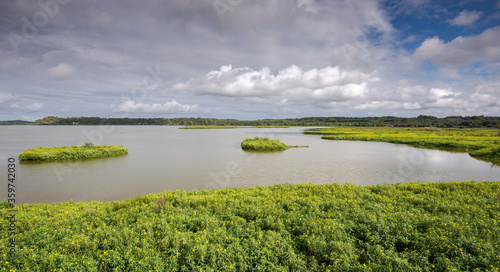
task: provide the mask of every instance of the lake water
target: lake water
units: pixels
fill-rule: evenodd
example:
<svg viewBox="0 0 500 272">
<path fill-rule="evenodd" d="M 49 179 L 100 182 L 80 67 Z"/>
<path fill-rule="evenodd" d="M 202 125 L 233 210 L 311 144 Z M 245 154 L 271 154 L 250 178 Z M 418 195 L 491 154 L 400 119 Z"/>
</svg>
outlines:
<svg viewBox="0 0 500 272">
<path fill-rule="evenodd" d="M 260 186 L 288 183 L 354 183 L 360 185 L 421 181 L 433 182 L 471 180 L 498 180 L 500 176 L 500 166 L 470 158 L 467 153 L 455 153 L 436 150 L 419 149 L 408 146 L 385 143 L 323 140 L 318 136 L 303 135 L 304 128 L 249 128 L 206 130 L 187 130 L 166 126 L 113 126 L 109 127 L 87 126 L 1 126 L 0 131 L 0 149 L 2 160 L 0 164 L 0 199 L 7 199 L 7 156 L 18 154 L 26 149 L 41 146 L 62 146 L 81 145 L 85 142 L 110 145 L 123 145 L 129 149 L 129 154 L 121 157 L 65 162 L 23 163 L 18 164 L 16 185 L 17 189 L 16 202 L 21 203 L 48 203 L 66 201 L 121 200 L 144 194 L 161 192 L 167 190 L 189 190 Z M 240 144 L 246 137 L 262 136 L 278 139 L 289 145 L 308 145 L 310 148 L 293 148 L 282 152 L 262 153 L 241 151 Z"/>
</svg>

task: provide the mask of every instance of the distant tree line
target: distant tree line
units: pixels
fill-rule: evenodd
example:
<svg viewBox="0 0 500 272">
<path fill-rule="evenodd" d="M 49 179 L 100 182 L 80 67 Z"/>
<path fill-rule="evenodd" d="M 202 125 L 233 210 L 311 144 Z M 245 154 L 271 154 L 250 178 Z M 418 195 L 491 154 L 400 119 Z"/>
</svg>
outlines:
<svg viewBox="0 0 500 272">
<path fill-rule="evenodd" d="M 310 117 L 290 119 L 272 119 L 248 120 L 201 118 L 114 118 L 86 117 L 61 117 L 49 116 L 35 121 L 34 125 L 173 125 L 178 126 L 201 125 L 240 126 L 353 126 L 368 127 L 379 126 L 412 127 L 469 128 L 481 127 L 500 128 L 500 117 L 476 116 L 450 116 L 441 118 L 425 115 L 407 118 L 403 117 L 386 116 L 382 117 Z"/>
<path fill-rule="evenodd" d="M 0 125 L 29 125 L 34 123 L 32 121 L 16 120 L 10 120 L 6 121 L 0 121 Z"/>
</svg>

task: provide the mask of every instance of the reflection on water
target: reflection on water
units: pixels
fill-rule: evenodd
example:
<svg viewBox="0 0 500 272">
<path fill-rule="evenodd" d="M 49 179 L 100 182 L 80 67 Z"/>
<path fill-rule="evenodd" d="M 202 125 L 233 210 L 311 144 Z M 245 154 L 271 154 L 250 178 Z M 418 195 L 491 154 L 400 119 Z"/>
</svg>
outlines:
<svg viewBox="0 0 500 272">
<path fill-rule="evenodd" d="M 176 127 L 154 126 L 122 126 L 110 127 L 100 130 L 96 127 L 75 126 L 61 127 L 32 126 L 20 127 L 0 127 L 1 154 L 18 154 L 26 149 L 39 146 L 56 146 L 80 144 L 92 138 L 95 144 L 123 145 L 129 149 L 129 154 L 122 157 L 75 161 L 36 163 L 21 163 L 18 167 L 18 191 L 17 200 L 22 203 L 70 201 L 111 200 L 124 199 L 144 194 L 173 190 L 215 189 L 219 188 L 261 186 L 285 183 L 343 183 L 347 182 L 361 185 L 418 181 L 497 180 L 500 175 L 500 167 L 469 157 L 467 153 L 453 153 L 430 149 L 418 149 L 410 146 L 385 143 L 322 140 L 319 136 L 301 134 L 305 128 L 244 128 L 228 130 L 180 130 Z M 278 139 L 290 145 L 308 145 L 310 148 L 293 148 L 283 152 L 266 153 L 244 152 L 240 147 L 241 140 L 255 136 L 262 136 Z M 6 170 L 6 162 L 0 165 L 0 171 Z M 1 195 L 6 195 L 5 186 L 1 186 Z"/>
</svg>

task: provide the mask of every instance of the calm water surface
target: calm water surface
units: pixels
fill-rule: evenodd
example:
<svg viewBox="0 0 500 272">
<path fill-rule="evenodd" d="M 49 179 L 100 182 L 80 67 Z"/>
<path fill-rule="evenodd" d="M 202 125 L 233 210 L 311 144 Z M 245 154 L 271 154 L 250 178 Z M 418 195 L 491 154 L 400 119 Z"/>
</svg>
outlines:
<svg viewBox="0 0 500 272">
<path fill-rule="evenodd" d="M 0 150 L 3 163 L 0 164 L 0 173 L 6 173 L 7 155 L 17 155 L 26 149 L 41 146 L 56 146 L 79 145 L 89 141 L 95 144 L 123 145 L 129 149 L 129 155 L 120 157 L 68 162 L 20 163 L 17 170 L 17 203 L 48 203 L 64 201 L 118 200 L 144 194 L 161 192 L 167 190 L 187 190 L 261 186 L 286 183 L 353 183 L 361 185 L 419 181 L 435 182 L 469 180 L 498 180 L 500 176 L 500 167 L 471 158 L 467 153 L 454 153 L 436 150 L 419 149 L 404 145 L 368 142 L 334 141 L 321 140 L 319 136 L 302 135 L 305 128 L 253 128 L 206 130 L 182 130 L 177 127 L 157 126 L 120 126 L 108 127 L 86 126 L 1 126 L 0 131 Z M 309 145 L 309 148 L 293 148 L 283 152 L 263 153 L 241 151 L 240 144 L 245 137 L 264 136 L 280 140 L 290 145 Z M 2 174 L 0 189 L 1 199 L 6 199 L 6 175 Z"/>
</svg>

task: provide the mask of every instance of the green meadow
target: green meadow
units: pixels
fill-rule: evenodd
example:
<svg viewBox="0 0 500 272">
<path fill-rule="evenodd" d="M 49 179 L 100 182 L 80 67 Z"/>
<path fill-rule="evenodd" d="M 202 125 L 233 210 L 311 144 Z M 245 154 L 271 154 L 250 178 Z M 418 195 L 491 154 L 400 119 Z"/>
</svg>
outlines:
<svg viewBox="0 0 500 272">
<path fill-rule="evenodd" d="M 242 149 L 246 150 L 255 151 L 281 151 L 289 149 L 287 145 L 283 143 L 278 140 L 272 140 L 266 137 L 255 137 L 253 138 L 248 138 L 243 141 L 242 141 L 241 145 Z"/>
<path fill-rule="evenodd" d="M 29 149 L 22 152 L 18 156 L 21 161 L 53 161 L 58 160 L 81 159 L 101 158 L 106 157 L 119 156 L 128 154 L 128 149 L 121 146 L 109 145 L 94 145 L 90 143 L 86 143 L 82 146 L 47 147 L 41 147 Z"/>
<path fill-rule="evenodd" d="M 358 128 L 340 127 L 338 128 L 322 128 L 305 131 L 306 134 L 312 134 L 323 135 L 322 138 L 329 140 L 344 140 L 385 142 L 401 144 L 409 144 L 418 147 L 426 147 L 468 152 L 470 156 L 481 159 L 489 159 L 495 161 L 500 160 L 500 129 L 450 129 L 428 128 L 398 128 L 386 127 L 380 128 L 376 127 L 364 128 Z"/>
<path fill-rule="evenodd" d="M 321 185 L 302 184 L 294 185 L 286 184 L 267 187 L 239 188 L 204 191 L 172 191 L 142 196 L 123 201 L 105 202 L 73 202 L 46 204 L 25 204 L 16 206 L 16 260 L 13 264 L 6 254 L 1 255 L 1 265 L 5 270 L 16 271 L 500 271 L 500 181 L 467 182 L 417 183 L 365 186 L 331 184 Z M 0 228 L 8 230 L 9 205 L 4 200 L 0 205 Z M 7 232 L 1 231 L 1 249 L 5 254 L 9 249 Z"/>
</svg>

